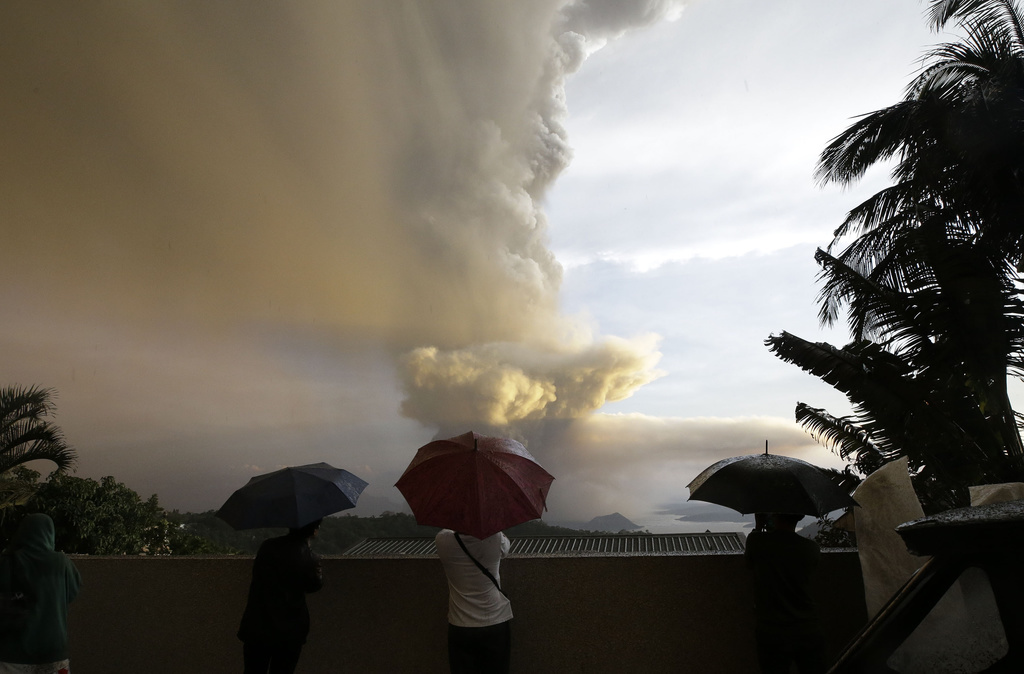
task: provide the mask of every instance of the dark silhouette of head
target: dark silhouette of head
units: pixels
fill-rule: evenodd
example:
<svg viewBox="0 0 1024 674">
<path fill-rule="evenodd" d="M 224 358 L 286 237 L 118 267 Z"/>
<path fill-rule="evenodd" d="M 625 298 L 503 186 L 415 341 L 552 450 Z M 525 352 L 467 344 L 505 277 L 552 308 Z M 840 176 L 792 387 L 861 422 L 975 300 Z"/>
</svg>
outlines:
<svg viewBox="0 0 1024 674">
<path fill-rule="evenodd" d="M 322 522 L 322 518 L 321 518 L 307 524 L 302 527 L 289 529 L 289 535 L 304 538 L 312 538 L 317 534 Z"/>
<path fill-rule="evenodd" d="M 774 525 L 774 530 L 779 531 L 794 532 L 797 524 L 804 516 L 800 514 L 782 513 L 773 513 L 772 518 Z"/>
</svg>

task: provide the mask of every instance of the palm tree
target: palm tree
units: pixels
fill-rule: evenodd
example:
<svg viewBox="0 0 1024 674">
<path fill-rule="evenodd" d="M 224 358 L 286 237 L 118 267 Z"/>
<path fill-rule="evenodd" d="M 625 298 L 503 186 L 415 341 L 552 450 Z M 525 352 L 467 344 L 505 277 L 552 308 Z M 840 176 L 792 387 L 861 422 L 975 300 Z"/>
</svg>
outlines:
<svg viewBox="0 0 1024 674">
<path fill-rule="evenodd" d="M 866 277 L 899 290 L 920 292 L 922 270 L 928 276 L 923 282 L 941 293 L 946 313 L 943 347 L 964 359 L 964 375 L 974 386 L 980 403 L 998 423 L 1016 427 L 1005 388 L 1006 371 L 1014 366 L 1016 343 L 1006 316 L 1018 309 L 1007 305 L 1007 297 L 1015 294 L 1016 270 L 1024 253 L 1024 19 L 1013 0 L 931 0 L 929 22 L 937 30 L 954 20 L 967 30 L 963 41 L 939 45 L 924 57 L 925 66 L 908 88 L 903 101 L 865 116 L 833 140 L 822 154 L 817 171 L 820 181 L 849 185 L 877 162 L 899 157 L 893 172 L 894 184 L 854 208 L 836 231 L 830 250 L 852 233 L 859 237 L 837 258 Z M 853 336 L 859 340 L 875 327 L 884 326 L 886 318 L 858 308 L 857 288 L 831 277 L 826 267 L 821 320 L 831 324 L 842 306 L 850 306 Z M 1004 434 L 1016 453 L 1024 453 L 1015 431 Z"/>
<path fill-rule="evenodd" d="M 6 473 L 17 466 L 36 460 L 46 460 L 55 463 L 57 472 L 65 472 L 73 466 L 76 458 L 76 452 L 68 446 L 60 429 L 46 418 L 54 413 L 55 407 L 52 399 L 56 393 L 50 388 L 12 386 L 0 389 L 0 474 Z"/>
<path fill-rule="evenodd" d="M 987 419 L 987 429 L 992 437 L 985 441 L 1005 455 L 1024 459 L 1024 452 L 1007 389 L 1007 373 L 1021 373 L 1021 355 L 1024 350 L 1024 309 L 1011 267 L 995 259 L 954 221 L 948 227 L 935 226 L 936 215 L 918 229 L 909 229 L 879 258 L 865 261 L 860 247 L 867 234 L 836 257 L 820 250 L 817 255 L 824 281 L 820 319 L 828 325 L 837 320 L 839 308 L 846 307 L 853 340 L 872 340 L 913 365 L 914 376 L 931 378 L 937 387 L 964 386 Z"/>
<path fill-rule="evenodd" d="M 931 511 L 966 504 L 968 485 L 1021 479 L 1024 455 L 1005 387 L 1007 367 L 1019 368 L 1024 342 L 1024 307 L 1011 282 L 991 287 L 992 273 L 971 247 L 931 246 L 926 237 L 907 237 L 917 242 L 894 254 L 916 258 L 916 265 L 905 265 L 914 273 L 900 279 L 899 288 L 888 277 L 889 264 L 884 260 L 867 273 L 850 266 L 847 261 L 819 249 L 816 257 L 823 269 L 824 297 L 847 303 L 853 342 L 840 349 L 824 343 L 810 343 L 786 332 L 770 337 L 765 343 L 781 359 L 795 364 L 843 392 L 854 406 L 854 416 L 840 417 L 799 402 L 795 418 L 821 442 L 833 448 L 864 475 L 891 460 L 907 455 L 921 498 Z M 822 307 L 823 320 L 834 320 L 836 307 L 826 301 Z"/>
<path fill-rule="evenodd" d="M 884 248 L 909 229 L 926 225 L 915 218 L 898 217 L 921 210 L 957 212 L 960 226 L 975 238 L 975 243 L 997 259 L 1019 264 L 1024 246 L 1024 111 L 1024 17 L 1012 0 L 932 0 L 928 18 L 935 30 L 954 20 L 968 32 L 961 42 L 941 44 L 925 55 L 923 69 L 908 87 L 903 101 L 862 117 L 831 142 L 821 156 L 816 175 L 821 183 L 849 184 L 859 179 L 869 167 L 895 157 L 894 184 L 856 207 L 836 231 L 834 243 L 847 235 L 886 230 L 870 239 L 870 247 Z"/>
<path fill-rule="evenodd" d="M 967 504 L 967 487 L 976 484 L 1019 480 L 1019 463 L 1007 456 L 963 378 L 945 377 L 939 371 L 918 369 L 907 356 L 897 355 L 868 340 L 851 343 L 840 349 L 826 343 L 812 343 L 786 332 L 771 336 L 766 343 L 779 358 L 797 365 L 845 393 L 855 408 L 853 416 L 839 417 L 801 402 L 796 405 L 796 420 L 820 442 L 833 448 L 861 474 L 869 474 L 889 461 L 907 455 L 919 496 L 929 513 Z"/>
<path fill-rule="evenodd" d="M 798 421 L 865 473 L 898 456 L 909 456 L 919 492 L 934 509 L 965 503 L 967 485 L 989 481 L 1019 480 L 1024 473 L 1024 450 L 1006 388 L 1007 372 L 1020 374 L 1024 349 L 1024 305 L 1020 302 L 1015 266 L 1021 264 L 1024 237 L 1024 44 L 1020 11 L 1011 0 L 932 0 L 928 18 L 937 30 L 953 20 L 967 30 L 966 39 L 936 47 L 924 57 L 924 66 L 899 103 L 862 117 L 829 144 L 821 156 L 816 175 L 822 183 L 851 184 L 874 164 L 896 158 L 892 184 L 852 210 L 837 230 L 828 250 L 816 253 L 824 281 L 819 318 L 823 324 L 834 324 L 845 309 L 853 341 L 842 349 L 809 343 L 785 332 L 766 342 L 779 357 L 818 376 L 847 394 L 856 413 L 845 419 L 801 403 L 797 408 Z M 853 237 L 837 256 L 830 252 Z"/>
</svg>

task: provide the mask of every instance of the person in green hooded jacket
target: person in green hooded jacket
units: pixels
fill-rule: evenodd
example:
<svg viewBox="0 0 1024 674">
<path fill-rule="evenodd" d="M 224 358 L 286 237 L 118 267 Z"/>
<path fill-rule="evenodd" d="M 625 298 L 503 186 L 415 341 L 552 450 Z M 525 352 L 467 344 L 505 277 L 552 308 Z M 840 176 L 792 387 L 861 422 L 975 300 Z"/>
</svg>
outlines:
<svg viewBox="0 0 1024 674">
<path fill-rule="evenodd" d="M 81 574 L 67 556 L 55 550 L 55 532 L 53 520 L 45 514 L 29 514 L 21 523 L 10 545 L 0 556 L 0 592 L 23 592 L 29 599 L 29 608 L 19 625 L 0 634 L 0 672 L 67 672 L 69 668 L 68 605 L 76 596 L 81 584 Z"/>
</svg>

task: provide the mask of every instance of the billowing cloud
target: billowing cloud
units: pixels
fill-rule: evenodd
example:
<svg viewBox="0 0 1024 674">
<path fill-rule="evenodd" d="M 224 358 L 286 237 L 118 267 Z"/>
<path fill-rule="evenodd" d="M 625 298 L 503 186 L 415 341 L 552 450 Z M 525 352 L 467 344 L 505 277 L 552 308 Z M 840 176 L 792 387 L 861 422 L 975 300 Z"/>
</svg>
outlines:
<svg viewBox="0 0 1024 674">
<path fill-rule="evenodd" d="M 622 2 L 618 0 L 582 0 L 568 5 L 563 9 L 561 29 L 565 32 L 575 33 L 600 47 L 609 40 L 619 37 L 628 30 L 649 26 L 664 20 L 677 20 L 681 15 L 687 0 L 636 0 L 632 2 Z"/>
<path fill-rule="evenodd" d="M 568 352 L 539 351 L 522 344 L 508 343 L 479 345 L 463 349 L 443 352 L 431 347 L 418 348 L 405 356 L 402 372 L 408 396 L 401 406 L 405 415 L 426 423 L 447 427 L 476 424 L 498 427 L 550 419 L 575 419 L 597 410 L 606 403 L 623 399 L 658 375 L 652 368 L 660 356 L 655 349 L 657 338 L 648 337 L 631 341 L 611 338 L 601 343 Z"/>
<path fill-rule="evenodd" d="M 408 396 L 403 405 L 403 414 L 437 427 L 479 424 L 500 427 L 527 420 L 575 418 L 601 408 L 606 402 L 620 400 L 659 375 L 652 369 L 659 357 L 654 348 L 657 339 L 608 339 L 599 343 L 552 339 L 552 328 L 568 319 L 549 317 L 539 330 L 531 330 L 529 324 L 520 322 L 520 342 L 485 342 L 447 349 L 424 345 L 404 355 L 402 362 L 403 383 Z M 562 122 L 565 115 L 564 88 L 566 76 L 577 70 L 588 54 L 630 29 L 677 17 L 684 3 L 678 0 L 652 0 L 628 4 L 595 0 L 566 3 L 551 29 L 547 60 L 535 94 L 528 99 L 533 109 L 527 117 L 535 121 L 525 143 L 506 149 L 499 127 L 490 127 L 490 140 L 481 146 L 494 148 L 497 161 L 492 170 L 473 171 L 472 182 L 504 175 L 488 189 L 472 191 L 498 197 L 495 202 L 522 216 L 507 221 L 531 223 L 528 231 L 543 230 L 546 221 L 535 203 L 569 162 L 570 154 Z M 543 279 L 560 280 L 560 273 L 539 274 L 540 267 L 518 263 L 507 276 L 514 279 L 524 274 L 537 280 L 526 287 L 543 287 Z M 473 204 L 461 205 L 444 198 L 440 213 L 462 208 L 458 220 L 472 223 L 477 215 Z M 427 220 L 434 223 L 445 216 L 431 214 Z M 558 290 L 553 282 L 548 289 Z"/>
<path fill-rule="evenodd" d="M 0 367 L 8 381 L 57 387 L 59 417 L 88 475 L 114 474 L 173 507 L 212 508 L 259 467 L 326 459 L 355 470 L 383 497 L 417 445 L 443 430 L 472 426 L 520 437 L 559 479 L 552 491 L 552 515 L 592 515 L 675 497 L 687 472 L 721 452 L 754 446 L 770 434 L 795 447 L 807 438 L 780 420 L 666 420 L 593 414 L 657 377 L 657 337 L 592 335 L 558 306 L 563 271 L 549 247 L 543 199 L 573 156 L 565 129 L 564 80 L 607 40 L 677 14 L 684 2 L 415 1 L 260 4 L 230 0 L 216 3 L 6 3 L 0 9 L 0 231 L 6 255 L 0 270 L 0 305 L 8 328 L 0 336 Z"/>
</svg>

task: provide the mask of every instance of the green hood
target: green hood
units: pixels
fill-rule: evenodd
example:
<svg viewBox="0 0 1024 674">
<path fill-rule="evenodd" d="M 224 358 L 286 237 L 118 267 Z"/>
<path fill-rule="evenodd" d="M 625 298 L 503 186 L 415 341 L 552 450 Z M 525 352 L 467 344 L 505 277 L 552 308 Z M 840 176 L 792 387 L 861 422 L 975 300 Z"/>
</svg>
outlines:
<svg viewBox="0 0 1024 674">
<path fill-rule="evenodd" d="M 0 634 L 0 662 L 27 664 L 55 663 L 68 657 L 68 635 L 67 631 L 68 605 L 76 596 L 81 583 L 81 576 L 70 560 L 62 553 L 55 551 L 55 527 L 50 517 L 44 514 L 30 514 L 23 519 L 9 547 L 0 557 L 0 590 L 24 592 L 29 598 L 29 613 L 18 626 Z"/>
<path fill-rule="evenodd" d="M 27 515 L 20 524 L 10 546 L 11 551 L 21 549 L 40 551 L 55 551 L 55 530 L 53 521 L 48 515 L 37 513 Z"/>
</svg>

